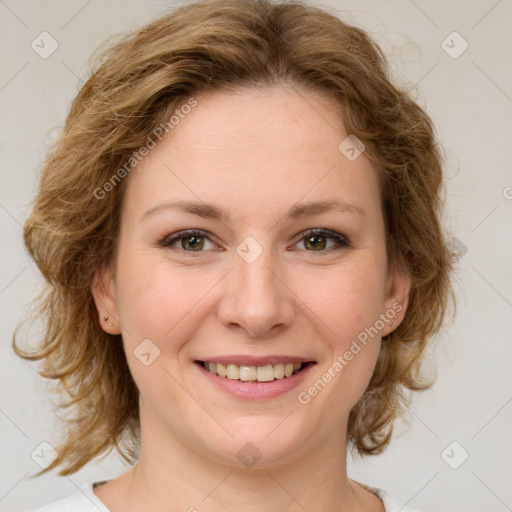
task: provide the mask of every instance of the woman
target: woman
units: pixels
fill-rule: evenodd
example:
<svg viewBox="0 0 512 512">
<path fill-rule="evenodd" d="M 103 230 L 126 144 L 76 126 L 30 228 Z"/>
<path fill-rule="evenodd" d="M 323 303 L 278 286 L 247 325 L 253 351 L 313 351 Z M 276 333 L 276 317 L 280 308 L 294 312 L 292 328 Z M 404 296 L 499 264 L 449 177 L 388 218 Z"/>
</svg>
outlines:
<svg viewBox="0 0 512 512">
<path fill-rule="evenodd" d="M 47 324 L 39 353 L 26 353 L 14 342 L 15 353 L 27 359 L 43 359 L 43 377 L 54 379 L 69 398 L 61 405 L 75 414 L 62 419 L 68 429 L 52 463 L 37 475 L 60 466 L 59 475 L 70 475 L 114 446 L 133 467 L 116 479 L 86 485 L 74 495 L 43 507 L 39 511 L 284 510 L 372 512 L 409 510 L 383 490 L 347 478 L 346 451 L 365 456 L 381 453 L 390 442 L 393 424 L 407 402 L 407 390 L 424 390 L 433 384 L 421 376 L 421 364 L 428 341 L 441 325 L 451 293 L 449 255 L 440 225 L 441 161 L 429 116 L 389 79 L 384 55 L 368 35 L 319 9 L 297 2 L 214 0 L 184 5 L 122 40 L 106 52 L 73 103 L 62 135 L 46 162 L 32 212 L 25 225 L 25 244 L 50 286 L 39 304 Z"/>
</svg>

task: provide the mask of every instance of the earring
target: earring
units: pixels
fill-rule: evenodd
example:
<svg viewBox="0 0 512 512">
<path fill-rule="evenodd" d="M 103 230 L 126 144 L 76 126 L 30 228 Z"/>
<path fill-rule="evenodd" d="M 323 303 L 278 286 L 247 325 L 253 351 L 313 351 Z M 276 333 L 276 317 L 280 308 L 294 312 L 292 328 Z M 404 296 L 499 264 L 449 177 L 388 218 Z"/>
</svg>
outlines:
<svg viewBox="0 0 512 512">
<path fill-rule="evenodd" d="M 109 317 L 109 315 L 105 315 L 104 318 L 105 321 L 108 321 Z M 112 325 L 112 322 L 109 322 L 109 327 L 112 327 L 113 323 Z"/>
</svg>

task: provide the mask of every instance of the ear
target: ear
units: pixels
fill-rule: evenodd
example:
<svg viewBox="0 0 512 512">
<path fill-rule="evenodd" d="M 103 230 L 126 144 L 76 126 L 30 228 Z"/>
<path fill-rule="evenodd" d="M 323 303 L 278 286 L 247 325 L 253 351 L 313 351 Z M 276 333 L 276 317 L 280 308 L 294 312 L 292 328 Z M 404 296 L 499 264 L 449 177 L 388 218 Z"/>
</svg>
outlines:
<svg viewBox="0 0 512 512">
<path fill-rule="evenodd" d="M 99 316 L 99 322 L 105 332 L 115 335 L 121 333 L 120 324 L 118 314 L 114 280 L 112 270 L 108 264 L 103 264 L 95 273 L 91 287 L 91 290 Z"/>
<path fill-rule="evenodd" d="M 412 279 L 406 269 L 400 268 L 388 274 L 384 304 L 384 310 L 381 318 L 385 321 L 385 325 L 381 332 L 381 336 L 386 336 L 395 330 L 403 320 L 408 306 L 410 293 L 412 285 Z"/>
</svg>

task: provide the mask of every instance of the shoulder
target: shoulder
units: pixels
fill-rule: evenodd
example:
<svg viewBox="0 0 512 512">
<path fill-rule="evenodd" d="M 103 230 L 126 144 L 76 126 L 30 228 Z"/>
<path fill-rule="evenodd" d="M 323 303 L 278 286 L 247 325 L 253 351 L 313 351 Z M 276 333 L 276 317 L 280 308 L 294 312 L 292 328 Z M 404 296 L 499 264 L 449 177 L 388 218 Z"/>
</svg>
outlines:
<svg viewBox="0 0 512 512">
<path fill-rule="evenodd" d="M 386 512 L 421 512 L 415 509 L 405 506 L 406 504 L 387 493 L 386 491 L 380 488 L 367 485 L 357 481 L 358 484 L 362 486 L 366 489 L 375 494 L 380 498 L 384 505 Z"/>
<path fill-rule="evenodd" d="M 88 483 L 83 485 L 75 492 L 69 496 L 50 503 L 36 509 L 31 510 L 30 512 L 99 512 L 110 512 L 108 508 L 104 505 L 94 493 L 92 483 Z"/>
<path fill-rule="evenodd" d="M 111 512 L 99 499 L 93 492 L 93 484 L 84 484 L 84 485 L 73 494 L 65 498 L 53 502 L 29 512 Z M 375 494 L 380 498 L 384 505 L 386 512 L 420 512 L 415 509 L 405 507 L 403 503 L 392 496 L 382 489 L 357 482 L 357 483 Z"/>
<path fill-rule="evenodd" d="M 383 502 L 385 507 L 386 512 L 421 512 L 416 509 L 411 508 L 404 505 L 403 502 L 397 499 L 389 494 L 385 491 L 379 488 L 374 488 L 376 492 L 379 496 Z"/>
</svg>

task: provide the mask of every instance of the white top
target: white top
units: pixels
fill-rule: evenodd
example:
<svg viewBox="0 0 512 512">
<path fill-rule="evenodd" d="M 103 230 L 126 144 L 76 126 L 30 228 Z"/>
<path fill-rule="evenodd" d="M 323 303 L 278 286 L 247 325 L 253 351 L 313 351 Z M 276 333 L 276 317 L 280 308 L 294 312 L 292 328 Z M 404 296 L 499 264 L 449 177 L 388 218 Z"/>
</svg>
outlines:
<svg viewBox="0 0 512 512">
<path fill-rule="evenodd" d="M 29 512 L 111 512 L 99 499 L 93 492 L 93 484 L 84 484 L 84 485 L 73 494 L 66 498 L 55 501 L 39 508 L 35 509 Z M 411 508 L 405 508 L 403 504 L 379 488 L 373 487 L 357 482 L 359 484 L 379 497 L 384 504 L 386 512 L 419 512 Z"/>
</svg>

